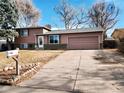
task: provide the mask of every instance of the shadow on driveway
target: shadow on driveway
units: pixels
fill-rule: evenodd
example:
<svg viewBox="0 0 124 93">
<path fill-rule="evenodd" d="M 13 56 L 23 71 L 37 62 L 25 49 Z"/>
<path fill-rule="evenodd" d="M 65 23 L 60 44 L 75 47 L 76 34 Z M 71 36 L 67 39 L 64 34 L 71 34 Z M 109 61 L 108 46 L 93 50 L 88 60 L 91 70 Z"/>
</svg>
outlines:
<svg viewBox="0 0 124 93">
<path fill-rule="evenodd" d="M 89 73 L 90 77 L 96 77 L 100 78 L 99 77 L 107 81 L 111 81 L 115 82 L 111 85 L 115 85 L 119 90 L 123 88 L 124 90 L 124 54 L 120 53 L 116 50 L 102 50 L 100 51 L 96 51 L 96 56 L 94 56 L 94 59 L 98 60 L 100 63 L 97 65 L 101 65 L 101 68 L 98 68 L 97 71 L 96 71 Z"/>
</svg>

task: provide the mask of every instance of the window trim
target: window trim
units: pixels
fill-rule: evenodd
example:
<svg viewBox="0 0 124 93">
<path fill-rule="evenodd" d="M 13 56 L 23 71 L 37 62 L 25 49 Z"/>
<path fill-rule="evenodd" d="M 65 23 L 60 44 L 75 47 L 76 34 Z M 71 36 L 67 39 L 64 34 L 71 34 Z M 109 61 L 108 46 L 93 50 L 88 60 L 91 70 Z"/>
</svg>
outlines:
<svg viewBox="0 0 124 93">
<path fill-rule="evenodd" d="M 49 35 L 49 44 L 60 44 L 60 35 Z M 57 40 L 58 38 L 58 43 L 53 42 L 55 43 L 50 43 L 50 36 L 58 36 Z"/>
</svg>

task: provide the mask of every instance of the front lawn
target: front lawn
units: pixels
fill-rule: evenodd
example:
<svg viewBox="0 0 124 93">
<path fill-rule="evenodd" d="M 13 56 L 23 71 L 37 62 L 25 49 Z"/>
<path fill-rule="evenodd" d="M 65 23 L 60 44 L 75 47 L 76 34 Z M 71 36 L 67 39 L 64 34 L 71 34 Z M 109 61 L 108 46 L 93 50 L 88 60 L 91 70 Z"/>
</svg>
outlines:
<svg viewBox="0 0 124 93">
<path fill-rule="evenodd" d="M 43 51 L 41 50 L 42 51 L 38 50 L 34 51 L 36 50 L 20 50 L 19 55 L 19 63 L 21 66 L 26 65 L 33 63 L 41 62 L 39 63 L 44 62 L 46 62 L 52 58 L 53 58 L 63 52 L 61 51 L 53 51 L 51 50 L 52 51 L 49 50 Z M 15 66 L 15 63 L 13 59 L 11 58 L 6 58 L 6 53 L 4 52 L 0 52 L 0 69 L 1 69 L 7 66 Z"/>
</svg>

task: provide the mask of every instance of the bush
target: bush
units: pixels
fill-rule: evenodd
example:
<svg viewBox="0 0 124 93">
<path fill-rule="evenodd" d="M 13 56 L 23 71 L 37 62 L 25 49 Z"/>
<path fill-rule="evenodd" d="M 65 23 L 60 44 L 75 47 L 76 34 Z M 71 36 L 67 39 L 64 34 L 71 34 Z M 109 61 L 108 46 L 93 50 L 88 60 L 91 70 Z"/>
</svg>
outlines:
<svg viewBox="0 0 124 93">
<path fill-rule="evenodd" d="M 35 44 L 28 44 L 28 49 L 35 49 Z"/>
<path fill-rule="evenodd" d="M 57 50 L 62 49 L 67 49 L 67 44 L 44 44 L 44 49 L 47 50 L 56 50 L 59 49 Z"/>
</svg>

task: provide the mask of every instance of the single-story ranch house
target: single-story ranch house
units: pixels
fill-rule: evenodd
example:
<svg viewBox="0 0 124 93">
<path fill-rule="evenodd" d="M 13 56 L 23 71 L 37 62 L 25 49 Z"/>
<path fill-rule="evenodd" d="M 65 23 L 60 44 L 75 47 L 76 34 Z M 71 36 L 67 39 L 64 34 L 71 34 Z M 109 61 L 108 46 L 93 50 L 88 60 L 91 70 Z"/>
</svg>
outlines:
<svg viewBox="0 0 124 93">
<path fill-rule="evenodd" d="M 19 37 L 15 38 L 15 42 L 16 46 L 22 49 L 32 49 L 36 48 L 45 49 L 101 49 L 103 44 L 103 29 L 97 28 L 91 28 L 79 29 L 63 30 L 59 30 L 51 31 L 49 28 L 45 27 L 29 27 L 25 28 L 17 28 L 16 30 L 18 31 L 19 35 Z"/>
<path fill-rule="evenodd" d="M 124 52 L 124 28 L 120 28 L 122 29 L 115 29 L 113 33 L 112 32 L 112 36 L 116 41 L 118 45 L 118 49 L 123 52 Z"/>
</svg>

